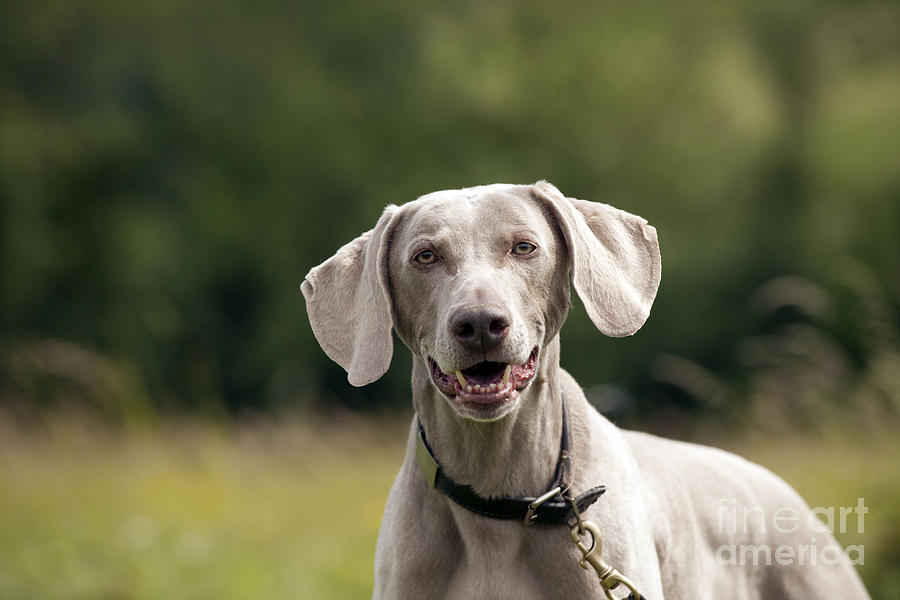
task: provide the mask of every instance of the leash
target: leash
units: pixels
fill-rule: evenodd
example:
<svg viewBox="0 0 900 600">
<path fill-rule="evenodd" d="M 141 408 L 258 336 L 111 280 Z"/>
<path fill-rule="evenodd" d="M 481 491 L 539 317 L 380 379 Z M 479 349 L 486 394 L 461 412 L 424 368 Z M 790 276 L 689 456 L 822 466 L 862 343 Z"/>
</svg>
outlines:
<svg viewBox="0 0 900 600">
<path fill-rule="evenodd" d="M 602 540 L 598 526 L 593 521 L 582 519 L 581 513 L 594 503 L 606 490 L 605 485 L 599 485 L 573 497 L 570 492 L 572 473 L 570 450 L 571 444 L 567 403 L 562 395 L 562 430 L 559 455 L 553 480 L 547 492 L 537 497 L 511 497 L 507 496 L 488 498 L 479 495 L 468 485 L 458 483 L 446 474 L 428 444 L 422 422 L 418 421 L 416 460 L 421 474 L 430 487 L 438 490 L 460 506 L 472 512 L 490 518 L 519 520 L 527 527 L 535 524 L 566 525 L 570 528 L 569 536 L 582 555 L 578 565 L 587 570 L 593 568 L 597 573 L 606 596 L 610 600 L 619 600 L 610 591 L 622 585 L 629 590 L 629 595 L 621 600 L 640 600 L 644 598 L 637 590 L 633 582 L 602 559 Z"/>
</svg>

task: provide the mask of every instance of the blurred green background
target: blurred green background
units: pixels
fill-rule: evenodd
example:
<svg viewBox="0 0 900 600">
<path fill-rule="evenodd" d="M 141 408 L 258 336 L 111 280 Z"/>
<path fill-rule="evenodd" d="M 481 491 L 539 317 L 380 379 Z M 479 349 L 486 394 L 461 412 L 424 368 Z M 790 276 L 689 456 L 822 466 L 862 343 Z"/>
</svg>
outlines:
<svg viewBox="0 0 900 600">
<path fill-rule="evenodd" d="M 864 495 L 872 511 L 863 574 L 875 598 L 900 597 L 900 486 L 894 437 L 900 405 L 900 4 L 885 1 L 616 3 L 458 2 L 433 7 L 413 1 L 353 2 L 0 1 L 0 598 L 365 597 L 370 591 L 372 551 L 385 495 L 402 455 L 403 421 L 409 418 L 409 356 L 399 345 L 389 375 L 364 389 L 352 388 L 314 342 L 298 287 L 306 272 L 374 223 L 386 203 L 403 203 L 429 191 L 495 182 L 525 183 L 547 178 L 570 196 L 609 203 L 647 218 L 659 230 L 664 268 L 659 296 L 646 327 L 631 339 L 604 340 L 576 304 L 565 328 L 562 360 L 601 410 L 624 425 L 733 448 L 782 474 L 816 505 L 852 505 Z"/>
</svg>

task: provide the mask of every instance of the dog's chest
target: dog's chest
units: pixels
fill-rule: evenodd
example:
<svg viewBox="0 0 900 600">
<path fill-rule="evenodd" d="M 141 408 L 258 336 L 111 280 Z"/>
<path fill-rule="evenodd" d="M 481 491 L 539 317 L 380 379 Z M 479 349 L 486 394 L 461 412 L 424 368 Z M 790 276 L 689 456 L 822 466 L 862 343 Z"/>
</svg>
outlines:
<svg viewBox="0 0 900 600">
<path fill-rule="evenodd" d="M 568 530 L 565 526 L 541 525 L 527 527 L 518 522 L 494 520 L 462 512 L 454 515 L 462 543 L 454 547 L 456 568 L 449 573 L 448 598 L 501 598 L 520 599 L 561 597 L 571 593 L 580 598 L 599 591 L 596 577 L 578 566 L 579 554 L 568 537 Z"/>
</svg>

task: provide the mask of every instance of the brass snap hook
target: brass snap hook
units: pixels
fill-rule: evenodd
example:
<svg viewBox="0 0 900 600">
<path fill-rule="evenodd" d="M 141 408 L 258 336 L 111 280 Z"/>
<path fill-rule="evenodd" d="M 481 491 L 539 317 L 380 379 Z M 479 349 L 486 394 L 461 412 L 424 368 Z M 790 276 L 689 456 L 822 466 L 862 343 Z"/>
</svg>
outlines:
<svg viewBox="0 0 900 600">
<path fill-rule="evenodd" d="M 640 600 L 641 596 L 632 581 L 601 559 L 602 547 L 602 541 L 598 526 L 590 520 L 583 520 L 570 529 L 570 538 L 582 554 L 583 558 L 579 562 L 580 566 L 585 569 L 593 568 L 598 574 L 606 596 L 610 600 L 618 600 L 610 591 L 621 584 L 628 588 L 634 600 Z M 589 545 L 582 542 L 579 527 L 582 527 L 584 531 L 590 534 L 591 538 Z"/>
</svg>

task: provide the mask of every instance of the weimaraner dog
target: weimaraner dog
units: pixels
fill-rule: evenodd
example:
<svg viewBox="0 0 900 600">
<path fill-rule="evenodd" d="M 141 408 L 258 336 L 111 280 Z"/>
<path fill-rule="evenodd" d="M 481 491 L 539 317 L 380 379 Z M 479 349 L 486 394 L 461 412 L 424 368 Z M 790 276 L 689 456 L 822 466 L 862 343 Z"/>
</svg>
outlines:
<svg viewBox="0 0 900 600">
<path fill-rule="evenodd" d="M 431 193 L 402 206 L 388 206 L 374 228 L 342 247 L 334 256 L 310 271 L 302 285 L 313 332 L 326 353 L 347 371 L 350 384 L 361 387 L 380 378 L 390 366 L 393 330 L 413 354 L 412 399 L 415 410 L 405 459 L 387 501 L 376 552 L 374 597 L 387 599 L 608 598 L 688 599 L 869 598 L 852 564 L 857 556 L 841 548 L 794 490 L 770 471 L 723 451 L 619 429 L 590 406 L 577 382 L 560 365 L 560 329 L 570 307 L 570 280 L 596 328 L 612 338 L 633 335 L 646 321 L 660 281 L 661 264 L 656 230 L 643 219 L 607 205 L 568 198 L 547 182 L 531 185 L 494 185 Z"/>
</svg>

